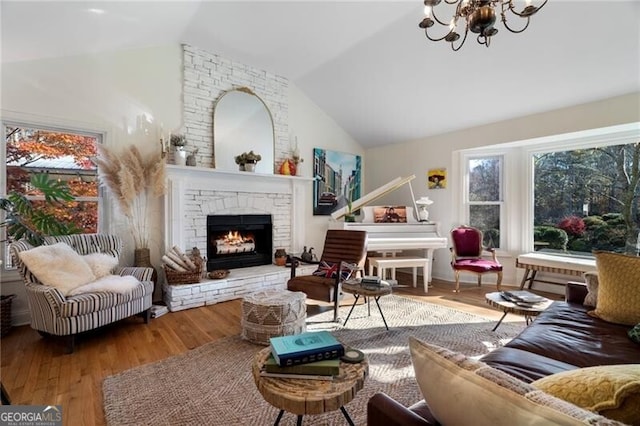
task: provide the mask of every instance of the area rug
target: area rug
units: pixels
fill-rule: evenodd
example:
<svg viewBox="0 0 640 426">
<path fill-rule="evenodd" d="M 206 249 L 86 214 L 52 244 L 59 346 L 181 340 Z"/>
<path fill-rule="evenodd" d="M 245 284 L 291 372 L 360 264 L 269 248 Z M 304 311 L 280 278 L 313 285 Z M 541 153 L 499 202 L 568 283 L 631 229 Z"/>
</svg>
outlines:
<svg viewBox="0 0 640 426">
<path fill-rule="evenodd" d="M 207 344 L 183 354 L 154 363 L 134 368 L 106 378 L 103 384 L 105 417 L 108 425 L 266 425 L 274 423 L 279 410 L 263 400 L 254 383 L 250 366 L 254 356 L 262 347 L 233 336 Z M 366 425 L 366 403 L 375 392 L 385 392 L 405 406 L 423 399 L 414 378 L 408 346 L 408 337 L 411 336 L 473 356 L 480 356 L 502 345 L 521 331 L 525 323 L 503 323 L 496 332 L 492 332 L 495 321 L 441 306 L 392 295 L 379 300 L 390 330 L 386 330 L 375 304 L 371 305 L 371 316 L 367 316 L 367 308 L 363 305 L 357 306 L 346 326 L 331 322 L 334 313 L 328 312 L 308 318 L 308 330 L 331 330 L 342 343 L 360 349 L 367 355 L 371 367 L 364 389 L 345 407 L 356 425 Z M 340 410 L 330 413 L 304 417 L 303 425 L 344 425 L 345 420 Z M 296 415 L 285 413 L 280 425 L 295 425 Z M 342 307 L 340 313 L 343 318 L 348 314 L 348 308 Z"/>
</svg>

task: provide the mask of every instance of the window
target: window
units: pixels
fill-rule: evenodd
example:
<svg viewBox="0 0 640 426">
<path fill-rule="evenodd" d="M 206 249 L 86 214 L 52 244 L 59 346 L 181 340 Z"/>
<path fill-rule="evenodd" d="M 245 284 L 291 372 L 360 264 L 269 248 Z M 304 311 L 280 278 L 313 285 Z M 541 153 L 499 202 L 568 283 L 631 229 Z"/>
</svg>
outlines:
<svg viewBox="0 0 640 426">
<path fill-rule="evenodd" d="M 500 248 L 503 204 L 503 155 L 475 157 L 467 157 L 467 184 L 466 192 L 468 224 L 483 231 L 484 237 L 483 244 L 488 247 Z"/>
<path fill-rule="evenodd" d="M 499 255 L 505 256 L 537 250 L 564 256 L 590 256 L 593 249 L 607 250 L 638 254 L 640 248 L 640 122 L 543 137 L 459 151 L 454 160 L 454 169 L 460 170 L 456 176 L 460 183 L 453 182 L 459 188 L 454 207 L 458 223 L 474 225 L 485 232 L 485 245 L 500 248 Z"/>
<path fill-rule="evenodd" d="M 96 148 L 101 139 L 100 135 L 64 129 L 52 129 L 20 123 L 4 122 L 2 126 L 6 143 L 5 155 L 6 159 L 4 173 L 4 194 L 14 191 L 23 194 L 37 206 L 41 206 L 61 220 L 71 223 L 86 233 L 94 233 L 98 231 L 99 221 L 99 198 L 97 168 L 91 159 L 96 153 Z M 45 172 L 50 178 L 66 182 L 76 199 L 61 206 L 52 206 L 45 203 L 43 195 L 30 186 L 31 175 Z M 10 259 L 6 246 L 2 248 L 6 266 L 11 266 Z"/>
<path fill-rule="evenodd" d="M 638 200 L 640 196 L 640 143 L 621 144 L 539 153 L 533 154 L 534 180 L 534 243 L 537 249 L 556 253 L 579 255 L 591 255 L 592 250 L 602 250 L 635 253 L 640 249 Z"/>
</svg>

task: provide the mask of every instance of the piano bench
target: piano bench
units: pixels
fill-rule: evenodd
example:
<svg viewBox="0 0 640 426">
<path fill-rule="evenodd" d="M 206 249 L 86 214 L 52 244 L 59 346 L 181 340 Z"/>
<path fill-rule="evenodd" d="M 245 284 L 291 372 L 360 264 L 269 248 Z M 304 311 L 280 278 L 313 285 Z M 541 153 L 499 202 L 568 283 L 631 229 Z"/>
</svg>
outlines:
<svg viewBox="0 0 640 426">
<path fill-rule="evenodd" d="M 422 267 L 423 269 L 423 280 L 424 292 L 428 294 L 429 259 L 420 257 L 396 256 L 398 257 L 368 257 L 369 265 L 369 275 L 373 275 L 374 268 L 377 268 L 377 275 L 383 279 L 385 278 L 385 270 L 391 268 L 396 269 L 394 268 L 413 267 L 413 286 L 416 287 L 417 283 L 417 268 Z"/>
</svg>

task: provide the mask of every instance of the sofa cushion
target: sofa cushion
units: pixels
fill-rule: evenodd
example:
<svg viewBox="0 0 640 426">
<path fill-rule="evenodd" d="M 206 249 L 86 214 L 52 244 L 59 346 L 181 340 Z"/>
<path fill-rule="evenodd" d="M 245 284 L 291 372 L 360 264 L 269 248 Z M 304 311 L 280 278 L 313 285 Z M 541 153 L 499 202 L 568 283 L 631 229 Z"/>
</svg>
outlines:
<svg viewBox="0 0 640 426">
<path fill-rule="evenodd" d="M 328 302 L 334 302 L 334 294 L 335 280 L 325 278 L 312 275 L 304 275 L 291 278 L 287 283 L 287 289 L 291 291 L 297 291 L 304 292 L 310 298 L 316 300 L 320 300 Z"/>
<path fill-rule="evenodd" d="M 500 370 L 529 384 L 534 381 L 550 375 L 579 368 L 569 363 L 553 359 L 544 355 L 530 352 L 522 349 L 505 346 L 493 351 L 481 358 L 481 361 L 492 367 Z"/>
<path fill-rule="evenodd" d="M 134 290 L 139 284 L 138 279 L 132 276 L 107 275 L 96 280 L 74 289 L 69 292 L 70 296 L 96 292 L 105 292 L 125 294 Z"/>
<path fill-rule="evenodd" d="M 593 314 L 606 321 L 628 325 L 634 325 L 640 322 L 640 257 L 608 252 L 595 252 L 599 280 L 597 303 Z"/>
<path fill-rule="evenodd" d="M 79 254 L 74 251 L 70 246 L 64 243 L 58 243 L 51 245 L 45 245 L 21 252 L 19 254 L 20 259 L 30 271 L 42 284 L 54 287 L 60 291 L 64 296 L 68 295 L 71 290 L 95 280 L 95 276 L 88 265 Z"/>
<path fill-rule="evenodd" d="M 141 281 L 132 291 L 127 293 L 103 292 L 96 292 L 71 296 L 60 306 L 60 317 L 65 318 L 80 316 L 87 314 L 92 314 L 126 304 L 134 300 L 142 298 L 152 293 L 154 284 L 150 281 Z"/>
<path fill-rule="evenodd" d="M 500 357 L 502 350 L 517 349 L 525 353 L 539 355 L 535 359 L 528 355 L 519 360 L 515 357 L 509 358 L 512 365 L 518 366 L 523 375 L 531 373 L 530 380 L 518 376 L 529 382 L 539 379 L 543 375 L 555 374 L 565 364 L 567 369 L 589 367 L 600 365 L 622 364 L 635 363 L 638 358 L 638 347 L 630 341 L 627 334 L 629 327 L 604 321 L 586 314 L 589 309 L 581 304 L 561 302 L 557 301 L 539 315 L 531 325 L 525 329 L 502 348 L 496 350 L 483 357 L 482 361 L 502 370 Z M 548 357 L 547 363 L 542 361 Z"/>
<path fill-rule="evenodd" d="M 607 417 L 629 424 L 640 425 L 640 364 L 625 364 L 584 368 L 555 374 L 533 382 L 532 385 L 548 393 L 585 409 L 599 413 Z"/>
<path fill-rule="evenodd" d="M 118 259 L 115 257 L 105 253 L 92 253 L 82 256 L 82 257 L 89 266 L 96 278 L 99 279 L 108 275 L 113 271 L 118 264 Z"/>
<path fill-rule="evenodd" d="M 494 369 L 479 361 L 475 361 L 460 354 L 426 343 L 411 337 L 409 344 L 416 378 L 423 395 L 436 419 L 444 425 L 462 425 L 471 424 L 504 425 L 522 424 L 531 425 L 576 425 L 607 420 L 600 416 L 547 394 L 501 371 Z"/>
</svg>

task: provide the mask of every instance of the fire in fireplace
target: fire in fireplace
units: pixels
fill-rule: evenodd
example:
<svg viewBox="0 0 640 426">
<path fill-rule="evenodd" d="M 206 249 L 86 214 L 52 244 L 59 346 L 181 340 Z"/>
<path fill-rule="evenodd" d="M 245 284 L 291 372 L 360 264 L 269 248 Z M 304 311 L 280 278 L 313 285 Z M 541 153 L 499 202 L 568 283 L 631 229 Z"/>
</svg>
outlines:
<svg viewBox="0 0 640 426">
<path fill-rule="evenodd" d="M 272 223 L 270 215 L 209 215 L 207 219 L 207 271 L 219 269 L 230 269 L 269 264 L 271 263 L 272 241 Z"/>
</svg>

